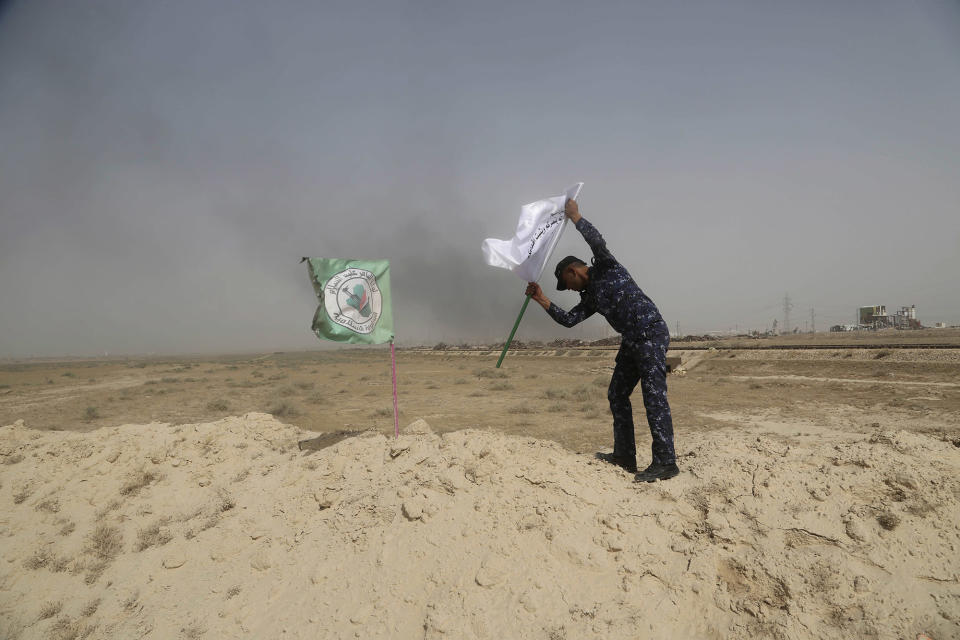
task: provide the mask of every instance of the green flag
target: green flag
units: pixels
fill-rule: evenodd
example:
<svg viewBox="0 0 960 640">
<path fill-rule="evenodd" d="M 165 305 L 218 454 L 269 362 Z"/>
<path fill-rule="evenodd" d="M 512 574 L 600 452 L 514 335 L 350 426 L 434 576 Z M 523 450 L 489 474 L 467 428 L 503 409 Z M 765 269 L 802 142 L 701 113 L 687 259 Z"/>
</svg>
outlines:
<svg viewBox="0 0 960 640">
<path fill-rule="evenodd" d="M 392 342 L 394 337 L 388 260 L 362 260 L 303 258 L 307 262 L 311 281 L 320 303 L 313 318 L 312 329 L 319 338 L 340 342 L 371 344 Z"/>
</svg>

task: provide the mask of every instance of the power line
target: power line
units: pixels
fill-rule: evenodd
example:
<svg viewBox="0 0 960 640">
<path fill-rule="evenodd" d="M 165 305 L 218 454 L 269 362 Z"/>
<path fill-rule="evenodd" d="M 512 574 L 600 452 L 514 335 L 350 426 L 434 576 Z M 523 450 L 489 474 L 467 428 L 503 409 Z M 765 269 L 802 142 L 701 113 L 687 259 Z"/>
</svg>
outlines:
<svg viewBox="0 0 960 640">
<path fill-rule="evenodd" d="M 784 298 L 783 306 L 784 318 L 784 322 L 783 326 L 782 333 L 790 333 L 792 332 L 790 320 L 790 312 L 793 306 L 790 300 L 789 294 L 787 293 Z"/>
</svg>

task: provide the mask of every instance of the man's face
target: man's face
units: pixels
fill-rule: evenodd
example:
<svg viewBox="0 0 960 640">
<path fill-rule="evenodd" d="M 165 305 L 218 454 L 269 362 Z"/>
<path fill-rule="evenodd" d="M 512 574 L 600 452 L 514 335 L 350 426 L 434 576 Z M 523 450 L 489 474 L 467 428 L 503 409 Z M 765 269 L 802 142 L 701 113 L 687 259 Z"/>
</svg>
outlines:
<svg viewBox="0 0 960 640">
<path fill-rule="evenodd" d="M 571 290 L 580 291 L 585 288 L 588 280 L 586 271 L 587 271 L 586 265 L 574 263 L 567 266 L 562 273 L 562 276 L 566 287 Z"/>
</svg>

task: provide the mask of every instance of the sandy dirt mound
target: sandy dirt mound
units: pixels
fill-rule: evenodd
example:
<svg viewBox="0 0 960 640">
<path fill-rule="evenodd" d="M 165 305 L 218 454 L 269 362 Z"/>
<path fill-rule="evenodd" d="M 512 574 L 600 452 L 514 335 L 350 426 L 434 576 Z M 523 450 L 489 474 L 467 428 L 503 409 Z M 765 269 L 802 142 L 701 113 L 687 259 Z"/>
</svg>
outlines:
<svg viewBox="0 0 960 640">
<path fill-rule="evenodd" d="M 960 449 L 947 442 L 901 431 L 865 434 L 796 433 L 786 442 L 756 425 L 705 434 L 682 443 L 681 476 L 666 483 L 637 485 L 628 474 L 552 443 L 475 430 L 436 435 L 420 420 L 396 440 L 373 433 L 350 437 L 320 450 L 299 450 L 298 441 L 317 437 L 258 413 L 197 425 L 129 425 L 83 433 L 35 431 L 18 424 L 0 428 L 0 554 L 0 638 L 421 638 L 913 638 L 925 632 L 935 639 L 960 637 Z"/>
</svg>

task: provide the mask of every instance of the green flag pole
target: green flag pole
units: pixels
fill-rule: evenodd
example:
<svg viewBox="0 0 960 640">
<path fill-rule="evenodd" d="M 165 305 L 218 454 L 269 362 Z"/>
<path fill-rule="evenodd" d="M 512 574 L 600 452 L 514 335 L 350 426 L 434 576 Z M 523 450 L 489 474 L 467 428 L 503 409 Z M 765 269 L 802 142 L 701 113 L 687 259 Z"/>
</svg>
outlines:
<svg viewBox="0 0 960 640">
<path fill-rule="evenodd" d="M 496 364 L 496 368 L 500 368 L 502 362 L 512 342 L 514 336 L 532 296 L 527 295 L 511 331 L 501 354 Z"/>
</svg>

